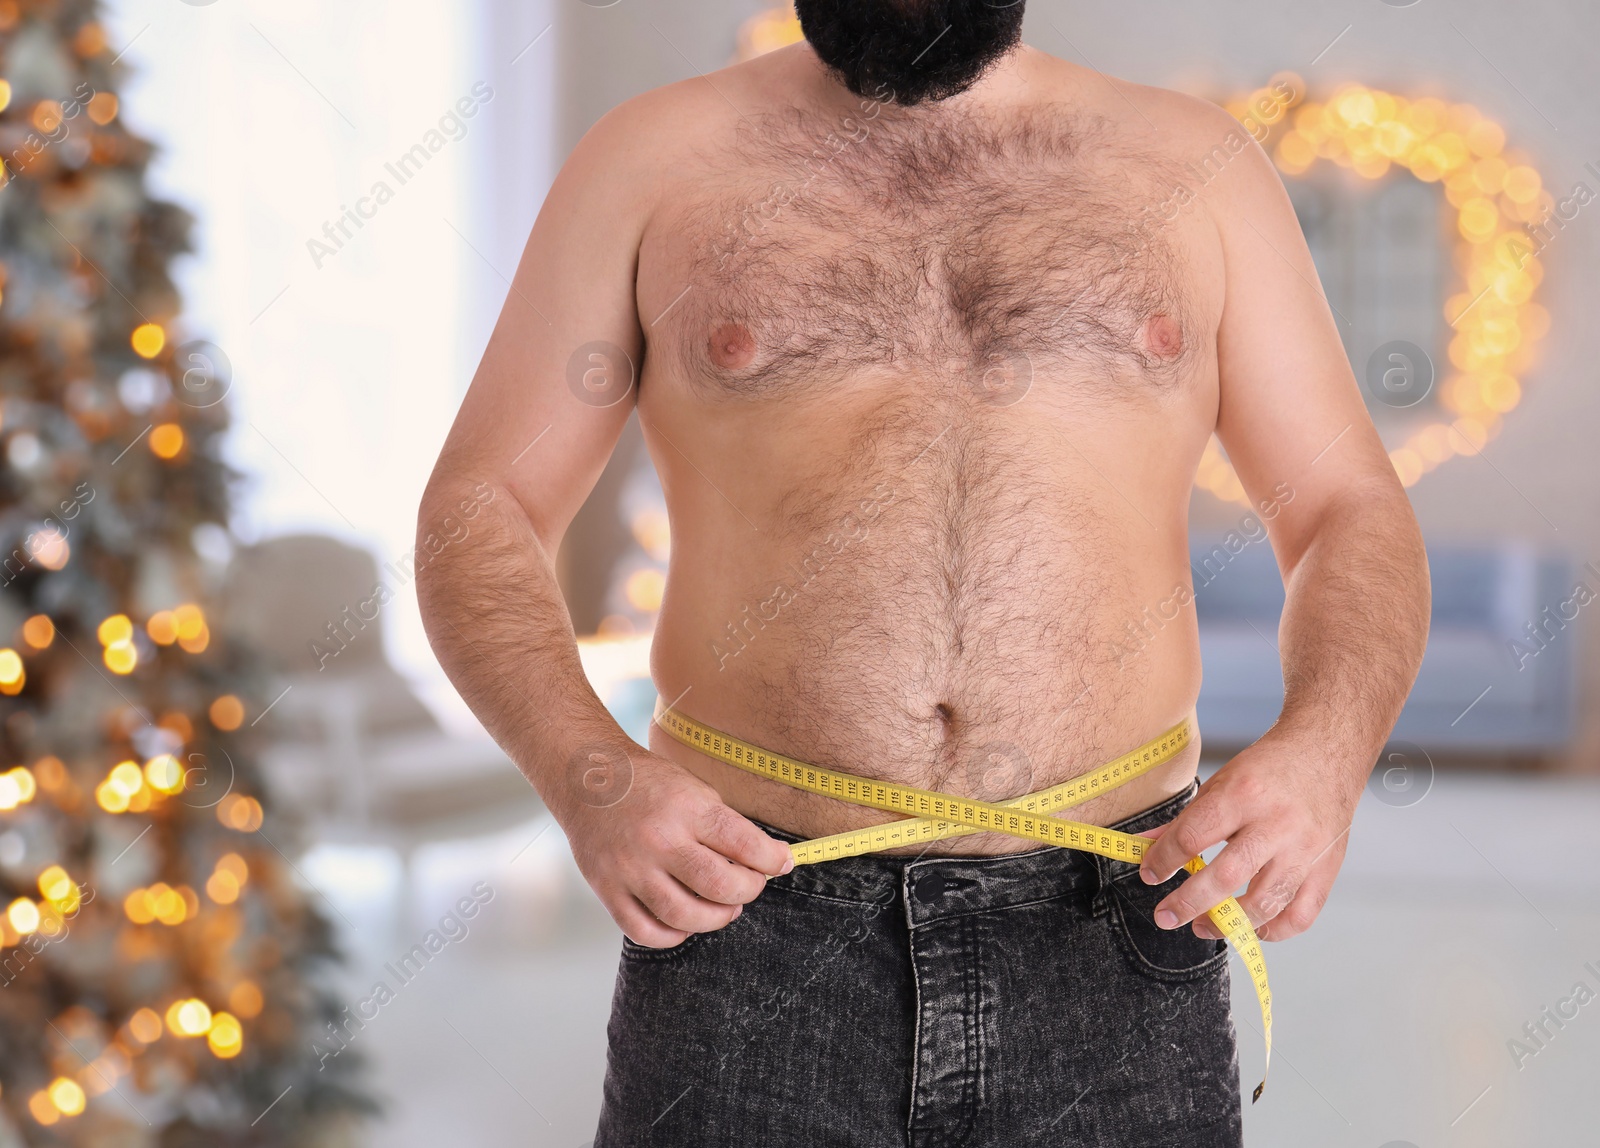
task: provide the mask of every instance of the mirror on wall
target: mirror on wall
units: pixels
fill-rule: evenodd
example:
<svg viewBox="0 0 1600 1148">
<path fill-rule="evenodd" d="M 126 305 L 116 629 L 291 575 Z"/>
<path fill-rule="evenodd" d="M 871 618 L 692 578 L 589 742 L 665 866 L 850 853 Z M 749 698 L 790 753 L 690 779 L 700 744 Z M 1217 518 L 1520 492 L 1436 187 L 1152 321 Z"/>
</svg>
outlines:
<svg viewBox="0 0 1600 1148">
<path fill-rule="evenodd" d="M 1400 171 L 1375 181 L 1334 165 L 1324 165 L 1285 181 L 1353 370 L 1363 389 L 1372 418 L 1385 438 L 1400 437 L 1415 424 L 1436 419 L 1442 413 L 1436 376 L 1447 367 L 1447 348 L 1452 332 L 1443 310 L 1452 274 L 1453 239 L 1441 190 Z"/>
</svg>

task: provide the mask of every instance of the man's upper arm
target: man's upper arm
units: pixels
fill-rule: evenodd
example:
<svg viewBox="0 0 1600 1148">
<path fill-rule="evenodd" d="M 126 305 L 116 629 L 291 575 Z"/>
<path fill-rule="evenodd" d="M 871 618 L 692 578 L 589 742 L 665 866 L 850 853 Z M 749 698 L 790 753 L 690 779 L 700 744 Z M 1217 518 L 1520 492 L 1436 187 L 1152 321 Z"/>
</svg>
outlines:
<svg viewBox="0 0 1600 1148">
<path fill-rule="evenodd" d="M 1275 498 L 1284 508 L 1273 524 L 1272 543 L 1280 566 L 1286 573 L 1298 562 L 1328 504 L 1360 485 L 1376 483 L 1403 497 L 1403 491 L 1370 418 L 1340 339 L 1339 323 L 1325 297 L 1291 203 L 1271 162 L 1259 147 L 1251 143 L 1219 181 L 1219 195 L 1211 211 L 1221 234 L 1226 269 L 1225 300 L 1218 336 L 1220 397 L 1216 432 L 1254 506 Z"/>
<path fill-rule="evenodd" d="M 447 439 L 429 487 L 488 484 L 510 491 L 550 553 L 593 487 L 615 445 L 636 398 L 642 339 L 635 301 L 637 254 L 653 191 L 647 170 L 652 105 L 648 96 L 626 103 L 602 118 L 576 146 L 556 178 L 537 217 L 486 350 Z"/>
</svg>

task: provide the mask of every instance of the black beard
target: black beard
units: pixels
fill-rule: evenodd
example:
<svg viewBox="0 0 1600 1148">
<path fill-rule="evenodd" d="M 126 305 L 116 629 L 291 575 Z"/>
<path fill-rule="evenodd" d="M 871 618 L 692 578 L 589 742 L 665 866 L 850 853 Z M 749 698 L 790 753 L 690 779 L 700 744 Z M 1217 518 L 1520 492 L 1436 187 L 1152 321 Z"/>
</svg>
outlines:
<svg viewBox="0 0 1600 1148">
<path fill-rule="evenodd" d="M 855 95 L 907 105 L 945 99 L 968 89 L 996 62 L 1019 43 L 1025 0 L 845 0 L 794 0 L 804 35 L 828 69 Z"/>
</svg>

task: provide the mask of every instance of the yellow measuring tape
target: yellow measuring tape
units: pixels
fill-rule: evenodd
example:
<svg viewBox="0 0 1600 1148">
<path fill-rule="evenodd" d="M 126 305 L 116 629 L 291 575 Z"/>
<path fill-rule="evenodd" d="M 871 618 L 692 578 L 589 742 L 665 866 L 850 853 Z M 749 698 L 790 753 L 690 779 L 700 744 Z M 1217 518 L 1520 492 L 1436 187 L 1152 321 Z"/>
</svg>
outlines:
<svg viewBox="0 0 1600 1148">
<path fill-rule="evenodd" d="M 1150 838 L 1051 816 L 1052 811 L 1072 807 L 1107 792 L 1172 759 L 1190 743 L 1192 732 L 1188 718 L 1131 752 L 1071 781 L 1005 802 L 990 803 L 832 771 L 776 754 L 703 724 L 656 700 L 655 721 L 665 732 L 687 746 L 736 767 L 802 790 L 905 816 L 903 820 L 790 845 L 797 866 L 988 831 L 1088 852 L 1137 865 L 1152 842 Z M 1271 1050 L 1271 995 L 1260 941 L 1237 901 L 1229 896 L 1207 914 L 1240 957 L 1251 976 L 1261 1010 L 1266 1051 L 1263 1078 L 1252 1093 L 1252 1103 L 1263 1094 Z M 1205 866 L 1197 856 L 1184 865 L 1192 875 Z"/>
</svg>

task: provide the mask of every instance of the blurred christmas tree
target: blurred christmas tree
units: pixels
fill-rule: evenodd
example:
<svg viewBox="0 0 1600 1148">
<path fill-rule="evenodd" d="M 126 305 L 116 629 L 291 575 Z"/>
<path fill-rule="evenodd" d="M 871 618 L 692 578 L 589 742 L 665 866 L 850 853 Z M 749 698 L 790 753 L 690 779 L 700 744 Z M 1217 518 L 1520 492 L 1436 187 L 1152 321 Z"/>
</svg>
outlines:
<svg viewBox="0 0 1600 1148">
<path fill-rule="evenodd" d="M 352 1054 L 325 1060 L 313 1045 L 339 1013 L 325 983 L 333 958 L 327 922 L 310 906 L 279 849 L 289 832 L 264 812 L 248 739 L 250 711 L 265 707 L 249 657 L 210 634 L 206 611 L 228 551 L 229 472 L 219 457 L 229 367 L 209 344 L 174 345 L 180 304 L 167 267 L 187 246 L 188 216 L 146 194 L 143 175 L 152 147 L 121 127 L 112 53 L 91 0 L 0 0 L 0 525 L 0 1001 L 0 1145 L 299 1146 L 352 1143 L 359 1115 L 372 1107 L 351 1084 Z"/>
</svg>

